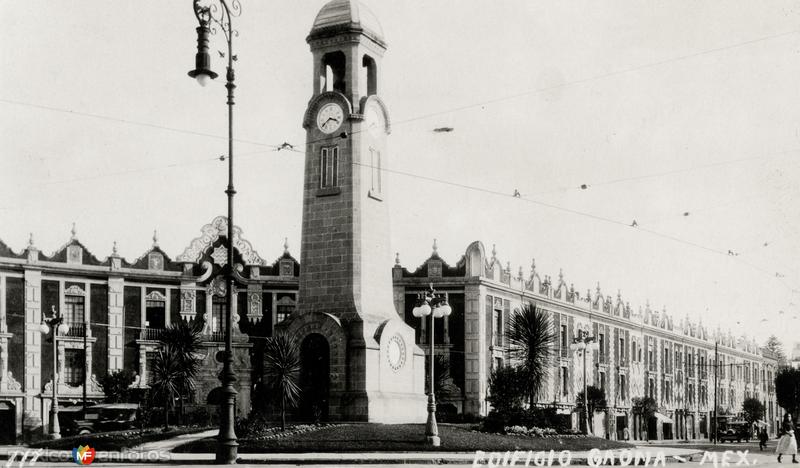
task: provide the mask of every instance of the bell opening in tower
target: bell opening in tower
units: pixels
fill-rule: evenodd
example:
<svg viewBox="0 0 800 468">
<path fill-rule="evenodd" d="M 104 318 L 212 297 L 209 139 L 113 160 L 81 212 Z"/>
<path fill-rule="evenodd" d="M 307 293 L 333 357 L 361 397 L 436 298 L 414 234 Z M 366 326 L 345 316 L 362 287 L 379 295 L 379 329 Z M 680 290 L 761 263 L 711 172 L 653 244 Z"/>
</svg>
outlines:
<svg viewBox="0 0 800 468">
<path fill-rule="evenodd" d="M 341 93 L 345 93 L 345 81 L 346 59 L 344 53 L 340 51 L 336 51 L 324 55 L 322 59 L 322 68 L 324 72 L 321 82 L 321 91 L 324 92 L 336 91 Z"/>
</svg>

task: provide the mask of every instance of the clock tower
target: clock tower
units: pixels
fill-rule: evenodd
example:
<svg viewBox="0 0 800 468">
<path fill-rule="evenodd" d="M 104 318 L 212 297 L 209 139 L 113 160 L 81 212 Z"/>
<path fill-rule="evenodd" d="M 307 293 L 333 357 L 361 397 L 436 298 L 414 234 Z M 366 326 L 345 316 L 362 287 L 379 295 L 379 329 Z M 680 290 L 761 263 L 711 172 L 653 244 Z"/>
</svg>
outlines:
<svg viewBox="0 0 800 468">
<path fill-rule="evenodd" d="M 390 126 L 387 108 L 379 96 L 382 70 L 381 61 L 386 48 L 381 26 L 372 12 L 358 0 L 332 0 L 321 9 L 307 38 L 313 57 L 313 90 L 303 121 L 307 133 L 305 161 L 300 282 L 297 311 L 277 328 L 299 342 L 302 363 L 301 382 L 305 402 L 330 419 L 388 422 L 424 422 L 426 417 L 426 401 L 424 393 L 424 354 L 415 344 L 415 333 L 399 316 L 393 304 L 389 223 L 389 194 L 384 171 L 392 160 L 386 146 Z"/>
</svg>

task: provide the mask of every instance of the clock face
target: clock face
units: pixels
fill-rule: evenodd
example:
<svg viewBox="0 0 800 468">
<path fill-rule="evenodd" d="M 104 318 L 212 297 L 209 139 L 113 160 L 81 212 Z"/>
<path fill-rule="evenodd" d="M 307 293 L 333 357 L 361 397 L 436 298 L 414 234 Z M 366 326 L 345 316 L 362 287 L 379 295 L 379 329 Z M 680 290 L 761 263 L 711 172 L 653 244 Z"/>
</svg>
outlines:
<svg viewBox="0 0 800 468">
<path fill-rule="evenodd" d="M 335 103 L 327 103 L 319 111 L 317 117 L 317 127 L 324 133 L 329 134 L 339 129 L 343 122 L 344 116 L 343 108 Z"/>
<path fill-rule="evenodd" d="M 366 127 L 368 132 L 373 136 L 377 136 L 383 133 L 385 126 L 383 122 L 383 118 L 382 114 L 375 105 L 369 107 L 366 113 L 365 118 Z"/>
</svg>

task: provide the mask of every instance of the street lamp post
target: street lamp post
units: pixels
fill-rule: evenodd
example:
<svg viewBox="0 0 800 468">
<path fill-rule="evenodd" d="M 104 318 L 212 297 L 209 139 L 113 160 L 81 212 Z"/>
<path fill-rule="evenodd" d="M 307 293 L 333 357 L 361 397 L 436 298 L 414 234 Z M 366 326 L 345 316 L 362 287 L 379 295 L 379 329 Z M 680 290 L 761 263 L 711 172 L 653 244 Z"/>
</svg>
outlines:
<svg viewBox="0 0 800 468">
<path fill-rule="evenodd" d="M 234 427 L 236 390 L 234 386 L 237 379 L 233 367 L 232 336 L 232 311 L 234 303 L 233 288 L 233 250 L 233 200 L 235 192 L 233 182 L 233 115 L 235 80 L 233 64 L 237 57 L 233 53 L 232 39 L 239 34 L 232 26 L 232 18 L 241 14 L 241 7 L 238 0 L 230 0 L 230 6 L 226 0 L 218 0 L 221 8 L 211 1 L 193 0 L 193 9 L 199 24 L 196 30 L 198 37 L 197 42 L 196 67 L 187 74 L 191 77 L 195 78 L 202 87 L 218 75 L 210 69 L 210 57 L 208 51 L 209 34 L 213 32 L 211 22 L 216 23 L 224 34 L 227 44 L 227 59 L 226 82 L 228 114 L 228 183 L 225 192 L 227 196 L 227 263 L 224 268 L 227 286 L 226 291 L 227 306 L 225 316 L 225 350 L 223 360 L 223 369 L 219 377 L 221 382 L 220 421 L 216 459 L 217 464 L 234 464 L 238 456 L 238 445 Z"/>
<path fill-rule="evenodd" d="M 50 438 L 55 439 L 60 439 L 59 407 L 57 391 L 58 381 L 58 357 L 57 336 L 60 334 L 65 334 L 69 328 L 63 321 L 63 317 L 56 311 L 55 306 L 50 306 L 53 316 L 49 318 L 43 317 L 40 329 L 41 333 L 46 336 L 52 329 L 53 335 L 53 366 L 52 389 L 52 402 L 50 412 Z"/>
<path fill-rule="evenodd" d="M 575 338 L 571 347 L 574 350 L 578 352 L 582 355 L 583 389 L 583 401 L 585 425 L 586 427 L 585 434 L 590 434 L 588 403 L 587 387 L 586 368 L 586 356 L 587 352 L 597 348 L 596 340 L 594 336 L 590 336 L 587 331 L 580 331 L 579 336 Z"/>
<path fill-rule="evenodd" d="M 426 444 L 437 447 L 441 444 L 435 415 L 436 407 L 434 391 L 434 358 L 435 354 L 434 341 L 434 326 L 435 318 L 446 317 L 450 315 L 452 310 L 445 297 L 435 291 L 432 284 L 426 292 L 420 294 L 417 306 L 413 309 L 412 314 L 416 317 L 424 317 L 431 316 L 430 325 L 430 356 L 429 373 L 430 383 L 427 408 L 428 414 L 426 425 Z"/>
</svg>

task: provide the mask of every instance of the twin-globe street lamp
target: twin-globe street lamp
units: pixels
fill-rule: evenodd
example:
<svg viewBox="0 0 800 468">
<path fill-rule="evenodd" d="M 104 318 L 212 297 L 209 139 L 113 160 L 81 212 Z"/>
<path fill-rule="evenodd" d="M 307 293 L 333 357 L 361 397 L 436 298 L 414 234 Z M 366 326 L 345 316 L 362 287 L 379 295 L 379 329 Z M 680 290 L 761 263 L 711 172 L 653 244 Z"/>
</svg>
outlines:
<svg viewBox="0 0 800 468">
<path fill-rule="evenodd" d="M 570 346 L 571 349 L 582 355 L 583 387 L 583 404 L 585 419 L 585 434 L 590 434 L 590 420 L 588 406 L 587 384 L 586 373 L 586 354 L 590 351 L 598 349 L 598 345 L 594 336 L 590 336 L 588 331 L 579 331 L 579 336 L 575 338 Z"/>
<path fill-rule="evenodd" d="M 47 336 L 52 329 L 53 335 L 53 365 L 52 388 L 52 402 L 50 412 L 50 438 L 55 439 L 60 439 L 59 407 L 57 392 L 58 382 L 58 357 L 57 336 L 66 334 L 69 330 L 69 326 L 63 322 L 63 317 L 56 311 L 55 306 L 51 306 L 52 317 L 48 318 L 43 315 L 40 330 L 42 335 Z"/>
<path fill-rule="evenodd" d="M 435 318 L 447 317 L 451 314 L 452 310 L 445 296 L 436 292 L 431 284 L 429 289 L 418 296 L 418 305 L 412 310 L 412 314 L 416 317 L 422 318 L 423 317 L 432 316 L 430 322 L 430 359 L 429 364 L 430 372 L 429 381 L 430 383 L 427 408 L 428 414 L 426 425 L 426 444 L 438 447 L 442 443 L 438 434 L 438 429 L 435 415 L 436 407 L 434 391 L 434 358 L 435 354 L 434 341 L 434 326 Z"/>
<path fill-rule="evenodd" d="M 200 85 L 205 86 L 218 75 L 210 69 L 209 42 L 209 34 L 215 32 L 211 25 L 212 21 L 222 30 L 227 42 L 227 63 L 226 79 L 228 114 L 228 183 L 226 191 L 227 197 L 227 262 L 223 269 L 227 285 L 226 291 L 227 307 L 225 313 L 225 350 L 223 354 L 223 369 L 219 377 L 221 382 L 220 421 L 216 459 L 217 464 L 231 464 L 236 462 L 238 454 L 238 445 L 234 427 L 235 400 L 237 392 L 233 384 L 237 381 L 233 366 L 232 339 L 232 311 L 234 302 L 233 293 L 233 201 L 235 192 L 233 184 L 233 133 L 234 75 L 233 62 L 237 58 L 233 54 L 232 39 L 239 34 L 232 26 L 232 18 L 241 15 L 241 7 L 238 0 L 230 0 L 230 7 L 226 0 L 218 0 L 221 8 L 217 6 L 216 1 L 193 0 L 193 11 L 199 23 L 197 30 L 197 40 L 196 67 L 187 74 L 196 79 Z"/>
</svg>

